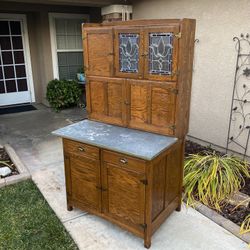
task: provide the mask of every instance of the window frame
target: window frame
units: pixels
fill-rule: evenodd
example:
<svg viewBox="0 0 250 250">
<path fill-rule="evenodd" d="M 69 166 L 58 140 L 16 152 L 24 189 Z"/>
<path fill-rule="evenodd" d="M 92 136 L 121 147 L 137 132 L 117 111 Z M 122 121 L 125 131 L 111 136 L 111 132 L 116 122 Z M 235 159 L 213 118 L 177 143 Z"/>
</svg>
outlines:
<svg viewBox="0 0 250 250">
<path fill-rule="evenodd" d="M 53 74 L 53 78 L 55 79 L 59 79 L 59 75 L 58 58 L 58 52 L 69 52 L 69 50 L 67 50 L 57 49 L 56 30 L 55 19 L 82 19 L 85 21 L 82 23 L 89 22 L 89 15 L 87 14 L 81 14 L 61 13 L 49 13 L 49 22 L 50 30 L 51 50 L 52 56 Z M 72 49 L 71 52 L 83 52 L 83 48 L 82 50 L 78 49 Z"/>
</svg>

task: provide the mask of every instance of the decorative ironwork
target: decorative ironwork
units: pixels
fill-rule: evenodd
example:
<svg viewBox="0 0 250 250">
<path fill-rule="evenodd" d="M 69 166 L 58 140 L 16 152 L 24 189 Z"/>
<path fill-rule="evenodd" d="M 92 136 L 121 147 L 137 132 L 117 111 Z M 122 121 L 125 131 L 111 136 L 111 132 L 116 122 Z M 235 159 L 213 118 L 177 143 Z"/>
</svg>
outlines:
<svg viewBox="0 0 250 250">
<path fill-rule="evenodd" d="M 236 43 L 235 47 L 237 52 L 236 68 L 235 72 L 233 92 L 232 96 L 231 111 L 229 125 L 227 143 L 227 153 L 229 149 L 230 150 L 240 152 L 243 156 L 245 158 L 248 152 L 250 133 L 250 45 L 249 34 L 244 35 L 242 33 L 240 37 L 234 37 L 233 39 Z"/>
<path fill-rule="evenodd" d="M 129 73 L 131 72 L 135 73 L 138 72 L 139 64 L 139 34 L 120 33 L 119 36 L 119 54 L 120 72 L 125 72 Z"/>
<path fill-rule="evenodd" d="M 172 63 L 173 41 L 173 34 L 171 33 L 150 33 L 149 36 L 149 72 L 152 74 L 167 75 L 171 75 L 172 71 Z"/>
</svg>

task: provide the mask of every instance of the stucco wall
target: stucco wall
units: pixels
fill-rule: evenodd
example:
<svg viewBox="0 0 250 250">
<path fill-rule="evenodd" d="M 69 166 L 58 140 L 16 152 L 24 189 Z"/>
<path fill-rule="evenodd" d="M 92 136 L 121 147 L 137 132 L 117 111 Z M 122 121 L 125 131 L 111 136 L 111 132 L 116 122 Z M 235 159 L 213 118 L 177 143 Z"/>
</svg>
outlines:
<svg viewBox="0 0 250 250">
<path fill-rule="evenodd" d="M 47 84 L 53 77 L 53 70 L 52 61 L 51 46 L 50 35 L 49 18 L 48 13 L 52 12 L 57 13 L 68 13 L 85 14 L 89 14 L 91 22 L 100 22 L 101 18 L 101 12 L 100 8 L 88 7 L 66 6 L 47 5 L 35 4 L 14 3 L 10 3 L 1 1 L 0 6 L 0 13 L 10 13 L 25 14 L 27 18 L 27 23 L 28 29 L 30 50 L 31 58 L 32 70 L 35 94 L 35 102 L 40 103 L 48 104 L 46 98 L 46 90 Z"/>
<path fill-rule="evenodd" d="M 196 32 L 196 36 L 200 41 L 195 47 L 195 54 L 193 78 L 189 135 L 225 148 L 226 143 L 230 109 L 234 78 L 236 59 L 235 44 L 232 40 L 234 36 L 238 36 L 242 33 L 250 32 L 250 0 L 208 0 L 210 1 L 200 0 L 138 0 L 133 2 L 133 19 L 172 18 L 193 18 L 197 20 Z"/>
</svg>

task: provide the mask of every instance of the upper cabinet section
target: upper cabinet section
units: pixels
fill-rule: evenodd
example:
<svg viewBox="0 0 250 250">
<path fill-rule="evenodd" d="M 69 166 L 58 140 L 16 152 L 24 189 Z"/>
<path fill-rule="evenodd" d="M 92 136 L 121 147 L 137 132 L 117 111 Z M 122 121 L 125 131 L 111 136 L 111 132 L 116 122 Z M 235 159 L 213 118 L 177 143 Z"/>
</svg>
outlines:
<svg viewBox="0 0 250 250">
<path fill-rule="evenodd" d="M 83 36 L 87 83 L 86 87 L 88 115 L 90 119 L 126 127 L 183 138 L 188 132 L 190 102 L 195 33 L 195 20 L 191 19 L 171 20 L 136 20 L 98 24 L 87 24 L 83 26 Z"/>
<path fill-rule="evenodd" d="M 113 59 L 114 55 L 113 46 L 113 32 L 112 28 L 103 28 L 97 27 L 99 28 L 92 28 L 86 29 L 88 30 L 83 29 L 83 34 L 84 56 L 84 68 L 86 75 L 101 76 L 113 76 L 113 66 L 114 62 Z"/>
<path fill-rule="evenodd" d="M 83 27 L 84 35 L 84 50 L 86 70 L 87 75 L 94 76 L 108 76 L 163 81 L 176 81 L 177 77 L 177 60 L 179 43 L 178 42 L 180 25 L 178 24 L 172 25 L 168 24 L 163 26 L 156 25 L 144 26 L 133 26 L 127 25 L 119 26 L 98 27 Z"/>
</svg>

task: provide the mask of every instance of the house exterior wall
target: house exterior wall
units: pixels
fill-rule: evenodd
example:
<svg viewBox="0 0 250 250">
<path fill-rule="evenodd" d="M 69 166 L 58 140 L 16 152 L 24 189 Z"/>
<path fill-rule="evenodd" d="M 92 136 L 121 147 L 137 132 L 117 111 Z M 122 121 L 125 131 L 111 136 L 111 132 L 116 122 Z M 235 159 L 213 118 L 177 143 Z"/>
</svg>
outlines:
<svg viewBox="0 0 250 250">
<path fill-rule="evenodd" d="M 47 105 L 46 94 L 46 88 L 49 81 L 53 79 L 53 68 L 51 48 L 50 32 L 49 19 L 49 13 L 61 13 L 84 14 L 88 14 L 91 22 L 101 22 L 101 8 L 88 7 L 66 6 L 43 5 L 37 4 L 32 4 L 10 3 L 0 1 L 0 13 L 8 13 L 25 14 L 27 18 L 27 22 L 30 48 L 32 70 L 35 94 L 35 99 L 37 103 L 43 103 Z"/>
<path fill-rule="evenodd" d="M 197 20 L 196 29 L 196 37 L 200 42 L 195 45 L 194 69 L 193 76 L 190 122 L 189 129 L 189 135 L 195 137 L 222 147 L 226 146 L 228 128 L 233 88 L 236 59 L 235 42 L 233 42 L 233 37 L 238 36 L 242 33 L 250 33 L 249 22 L 250 1 L 246 0 L 222 0 L 218 1 L 214 0 L 207 1 L 193 0 L 153 0 L 135 0 L 133 3 L 133 19 L 184 18 L 193 18 Z"/>
</svg>

